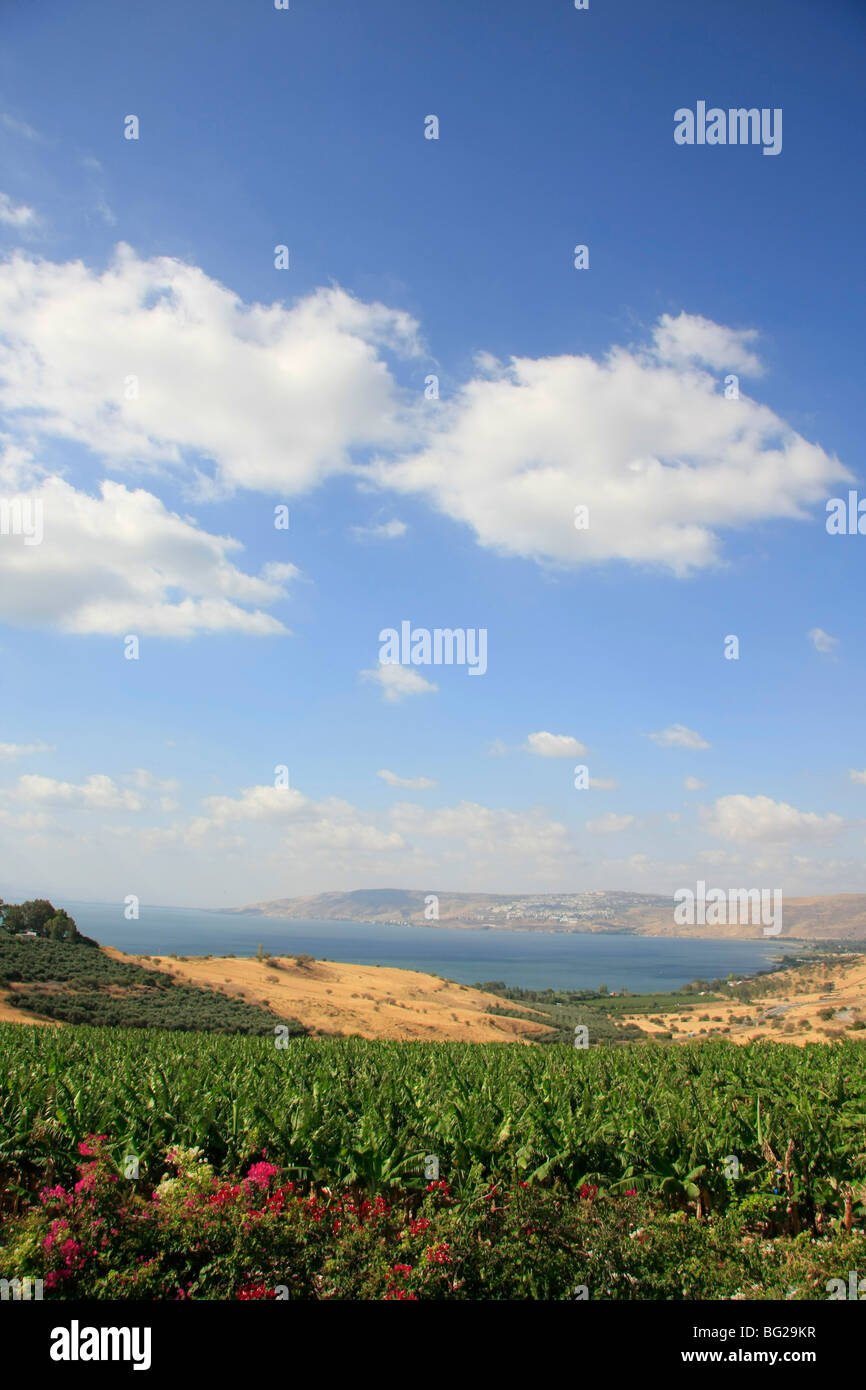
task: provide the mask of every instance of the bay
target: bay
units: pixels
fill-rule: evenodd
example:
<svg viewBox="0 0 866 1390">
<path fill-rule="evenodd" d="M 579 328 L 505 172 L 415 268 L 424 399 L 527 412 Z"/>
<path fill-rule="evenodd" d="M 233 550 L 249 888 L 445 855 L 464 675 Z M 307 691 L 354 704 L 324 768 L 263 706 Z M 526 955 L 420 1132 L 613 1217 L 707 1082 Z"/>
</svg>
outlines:
<svg viewBox="0 0 866 1390">
<path fill-rule="evenodd" d="M 208 910 L 141 905 L 139 920 L 126 921 L 121 904 L 79 902 L 67 904 L 81 931 L 99 942 L 132 953 L 194 955 L 254 955 L 259 943 L 275 956 L 305 954 L 341 962 L 390 966 L 423 971 L 466 984 L 498 980 L 508 985 L 534 989 L 628 989 L 631 993 L 675 990 L 694 979 L 749 975 L 767 967 L 794 944 L 766 940 L 696 939 L 419 927 L 264 917 L 256 914 L 225 914 Z"/>
</svg>

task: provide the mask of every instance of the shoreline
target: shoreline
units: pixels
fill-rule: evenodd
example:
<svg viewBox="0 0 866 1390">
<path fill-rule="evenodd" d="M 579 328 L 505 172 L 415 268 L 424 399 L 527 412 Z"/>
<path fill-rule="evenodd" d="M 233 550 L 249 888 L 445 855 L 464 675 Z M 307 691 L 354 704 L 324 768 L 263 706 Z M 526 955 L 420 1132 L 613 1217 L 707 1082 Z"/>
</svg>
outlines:
<svg viewBox="0 0 866 1390">
<path fill-rule="evenodd" d="M 210 912 L 229 917 L 250 917 L 269 922 L 291 923 L 296 922 L 303 924 L 313 920 L 318 923 L 377 928 L 394 927 L 440 930 L 477 931 L 544 936 L 625 937 L 651 941 L 683 940 L 776 942 L 804 946 L 819 946 L 848 941 L 843 938 L 824 938 L 788 936 L 768 937 L 742 933 L 718 935 L 718 928 L 707 927 L 699 931 L 694 929 L 663 932 L 642 931 L 631 927 L 603 928 L 575 928 L 564 926 L 538 926 L 528 923 L 503 925 L 498 923 L 478 923 L 454 920 L 424 921 L 335 917 L 312 919 L 286 914 L 268 914 L 259 909 L 220 909 L 202 908 L 180 910 Z M 850 938 L 851 945 L 861 944 L 866 952 L 866 938 Z"/>
</svg>

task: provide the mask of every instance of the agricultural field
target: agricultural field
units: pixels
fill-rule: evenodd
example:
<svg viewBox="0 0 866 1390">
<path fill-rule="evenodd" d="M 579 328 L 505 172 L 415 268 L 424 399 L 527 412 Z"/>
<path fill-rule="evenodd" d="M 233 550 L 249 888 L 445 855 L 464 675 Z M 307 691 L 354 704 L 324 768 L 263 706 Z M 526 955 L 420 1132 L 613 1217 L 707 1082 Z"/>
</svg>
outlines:
<svg viewBox="0 0 866 1390">
<path fill-rule="evenodd" d="M 4 1024 L 0 1028 L 0 1155 L 7 1187 L 23 1193 L 40 1181 L 68 1180 L 74 1173 L 79 1143 L 90 1133 L 106 1134 L 116 1160 L 134 1152 L 147 1176 L 156 1176 L 166 1146 L 197 1147 L 219 1169 L 235 1169 L 266 1145 L 270 1161 L 310 1181 L 343 1184 L 405 1184 L 426 1154 L 434 1154 L 451 1186 L 507 1177 L 685 1193 L 686 1175 L 700 1168 L 709 1200 L 724 1206 L 730 1189 L 723 1170 L 729 1154 L 738 1157 L 740 1190 L 764 1188 L 768 1164 L 784 1163 L 788 1148 L 792 1196 L 805 1213 L 838 1199 L 846 1183 L 861 1183 L 866 1173 L 866 1048 L 853 1042 L 791 1050 L 773 1042 L 745 1047 L 710 1042 L 668 1049 L 649 1044 L 608 1052 L 554 1046 L 543 1048 L 288 1038 L 285 1048 L 266 1038 L 91 1028 L 43 1030 Z"/>
<path fill-rule="evenodd" d="M 863 1260 L 866 1174 L 866 1047 L 850 1041 L 793 1050 L 773 1042 L 741 1047 L 712 1042 L 670 1048 L 648 1043 L 612 1050 L 288 1037 L 283 1048 L 272 1038 L 78 1026 L 49 1030 L 0 1024 L 0 1160 L 4 1190 L 0 1265 L 47 1281 L 48 1296 L 106 1298 L 573 1298 L 576 1285 L 597 1298 L 824 1298 L 826 1281 Z"/>
</svg>

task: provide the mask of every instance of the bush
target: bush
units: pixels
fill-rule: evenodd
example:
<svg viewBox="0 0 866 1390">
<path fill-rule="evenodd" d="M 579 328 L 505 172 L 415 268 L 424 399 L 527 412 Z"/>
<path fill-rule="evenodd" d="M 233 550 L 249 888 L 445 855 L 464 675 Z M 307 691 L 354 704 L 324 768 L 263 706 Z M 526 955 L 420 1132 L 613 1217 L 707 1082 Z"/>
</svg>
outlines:
<svg viewBox="0 0 866 1390">
<path fill-rule="evenodd" d="M 833 1241 L 804 1236 L 758 1241 L 750 1231 L 770 1219 L 779 1198 L 755 1195 L 727 1219 L 701 1223 L 632 1190 L 616 1198 L 587 1183 L 571 1191 L 524 1183 L 505 1186 L 481 1182 L 458 1202 L 445 1179 L 431 1183 L 418 1195 L 302 1190 L 262 1155 L 245 1165 L 245 1177 L 219 1177 L 197 1149 L 169 1149 L 164 1174 L 155 1187 L 124 1181 L 110 1158 L 106 1136 L 92 1136 L 78 1145 L 83 1159 L 74 1187 L 46 1187 L 30 1211 L 6 1223 L 5 1263 L 22 1277 L 44 1278 L 46 1300 L 71 1299 L 346 1299 L 387 1301 L 572 1300 L 582 1284 L 593 1300 L 824 1299 L 826 1280 L 862 1255 L 862 1234 L 842 1232 Z"/>
</svg>

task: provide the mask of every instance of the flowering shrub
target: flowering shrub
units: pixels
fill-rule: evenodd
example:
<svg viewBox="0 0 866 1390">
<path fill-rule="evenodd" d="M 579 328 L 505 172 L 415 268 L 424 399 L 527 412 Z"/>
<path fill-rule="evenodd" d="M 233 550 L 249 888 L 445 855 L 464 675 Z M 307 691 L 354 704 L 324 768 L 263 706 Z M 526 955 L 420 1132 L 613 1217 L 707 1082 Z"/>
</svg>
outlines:
<svg viewBox="0 0 866 1390">
<path fill-rule="evenodd" d="M 479 1183 L 476 1196 L 455 1200 L 445 1179 L 429 1184 L 423 1193 L 371 1197 L 354 1190 L 299 1190 L 263 1152 L 240 1177 L 221 1177 L 196 1148 L 171 1148 L 166 1155 L 167 1170 L 155 1188 L 139 1190 L 118 1177 L 103 1134 L 80 1143 L 77 1181 L 45 1187 L 26 1214 L 3 1223 L 2 1263 L 28 1276 L 43 1277 L 46 1298 L 123 1299 L 357 1299 L 395 1301 L 572 1298 L 577 1285 L 587 1285 L 592 1299 L 771 1298 L 825 1298 L 825 1281 L 866 1258 L 863 1230 L 841 1231 L 830 1239 L 804 1235 L 762 1242 L 732 1218 L 700 1223 L 631 1190 L 617 1199 L 586 1182 L 575 1192 L 520 1182 Z"/>
</svg>

